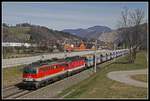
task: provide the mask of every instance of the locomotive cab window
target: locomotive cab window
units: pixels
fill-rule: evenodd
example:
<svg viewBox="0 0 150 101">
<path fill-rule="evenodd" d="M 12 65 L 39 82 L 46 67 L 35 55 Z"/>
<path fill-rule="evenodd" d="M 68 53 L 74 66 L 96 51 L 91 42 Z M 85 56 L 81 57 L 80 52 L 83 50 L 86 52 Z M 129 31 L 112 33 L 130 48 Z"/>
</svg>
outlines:
<svg viewBox="0 0 150 101">
<path fill-rule="evenodd" d="M 36 69 L 30 68 L 24 68 L 23 71 L 23 73 L 27 73 L 36 74 Z"/>
</svg>

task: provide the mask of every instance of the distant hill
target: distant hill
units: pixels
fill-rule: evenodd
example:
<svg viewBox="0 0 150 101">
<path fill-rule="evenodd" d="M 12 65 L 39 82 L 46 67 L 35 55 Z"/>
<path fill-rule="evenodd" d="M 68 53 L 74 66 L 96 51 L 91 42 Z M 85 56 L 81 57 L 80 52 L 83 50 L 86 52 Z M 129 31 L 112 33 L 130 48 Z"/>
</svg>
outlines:
<svg viewBox="0 0 150 101">
<path fill-rule="evenodd" d="M 108 42 L 113 42 L 119 38 L 119 33 L 116 32 L 118 31 L 111 31 L 113 32 L 103 33 L 97 38 L 101 41 Z"/>
<path fill-rule="evenodd" d="M 139 27 L 140 30 L 138 31 L 139 33 L 138 38 L 139 36 L 139 40 L 140 38 L 142 42 L 142 48 L 147 48 L 148 39 L 148 35 L 149 33 L 148 32 L 149 28 L 148 30 L 149 26 L 148 28 L 148 23 L 142 23 L 144 24 L 140 24 Z M 135 26 L 131 26 L 133 27 L 123 28 L 121 28 L 117 29 L 117 32 L 119 33 L 123 31 L 125 28 L 130 35 L 135 29 Z M 121 35 L 122 34 L 118 34 L 118 38 L 117 41 L 123 41 L 122 40 L 123 39 Z M 121 40 L 120 40 L 120 39 L 121 39 Z"/>
<path fill-rule="evenodd" d="M 98 38 L 98 40 L 106 42 L 110 42 L 112 43 L 116 42 L 114 43 L 119 43 L 123 41 L 123 38 L 120 33 L 123 29 L 124 28 L 119 28 L 119 29 L 111 31 L 111 32 L 106 33 L 102 33 Z M 145 40 L 144 45 L 146 45 L 147 41 L 147 23 L 143 23 L 145 24 L 141 24 L 140 26 L 142 30 L 141 31 L 141 38 L 142 36 Z M 130 27 L 126 29 L 129 30 L 131 33 L 134 29 L 134 27 Z"/>
<path fill-rule="evenodd" d="M 61 31 L 66 32 L 68 32 L 74 35 L 80 36 L 80 37 L 88 39 L 97 39 L 97 37 L 98 37 L 103 33 L 107 32 L 111 32 L 112 31 L 109 27 L 103 26 L 92 26 L 94 27 L 90 27 L 86 29 L 78 28 L 80 29 L 65 29 Z"/>
<path fill-rule="evenodd" d="M 50 29 L 46 27 L 37 25 L 31 25 L 27 23 L 17 24 L 15 25 L 17 26 L 7 26 L 9 25 L 4 23 L 2 28 L 3 30 L 3 35 L 2 33 L 3 41 L 4 42 L 26 42 L 31 41 L 31 40 L 35 42 L 39 42 L 43 40 L 61 40 L 70 39 L 81 40 L 81 38 L 74 35 L 70 34 L 66 32 L 59 31 Z"/>
</svg>

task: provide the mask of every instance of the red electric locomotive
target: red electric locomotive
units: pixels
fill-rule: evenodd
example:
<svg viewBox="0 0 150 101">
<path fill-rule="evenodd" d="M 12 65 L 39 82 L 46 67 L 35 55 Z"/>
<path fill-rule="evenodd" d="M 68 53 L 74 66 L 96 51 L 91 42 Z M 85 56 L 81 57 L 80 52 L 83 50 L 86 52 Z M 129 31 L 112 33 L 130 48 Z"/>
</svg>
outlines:
<svg viewBox="0 0 150 101">
<path fill-rule="evenodd" d="M 23 73 L 23 83 L 28 87 L 32 87 L 39 88 L 39 87 L 48 83 L 52 81 L 56 78 L 66 75 L 69 75 L 74 72 L 85 68 L 85 62 L 84 58 L 77 56 L 73 56 L 75 57 L 68 57 L 64 59 L 60 59 L 53 61 L 55 60 L 45 60 L 43 61 L 41 60 L 28 65 L 25 68 L 24 66 Z"/>
</svg>

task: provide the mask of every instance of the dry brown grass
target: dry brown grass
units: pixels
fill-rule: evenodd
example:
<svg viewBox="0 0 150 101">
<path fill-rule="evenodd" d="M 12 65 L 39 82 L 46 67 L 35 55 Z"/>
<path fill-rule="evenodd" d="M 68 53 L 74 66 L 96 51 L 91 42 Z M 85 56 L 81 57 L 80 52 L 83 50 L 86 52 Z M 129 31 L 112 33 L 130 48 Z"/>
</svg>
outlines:
<svg viewBox="0 0 150 101">
<path fill-rule="evenodd" d="M 145 82 L 147 82 L 148 77 L 147 76 L 146 74 L 141 74 L 137 75 L 134 75 L 130 77 L 133 78 L 133 79 Z"/>
</svg>

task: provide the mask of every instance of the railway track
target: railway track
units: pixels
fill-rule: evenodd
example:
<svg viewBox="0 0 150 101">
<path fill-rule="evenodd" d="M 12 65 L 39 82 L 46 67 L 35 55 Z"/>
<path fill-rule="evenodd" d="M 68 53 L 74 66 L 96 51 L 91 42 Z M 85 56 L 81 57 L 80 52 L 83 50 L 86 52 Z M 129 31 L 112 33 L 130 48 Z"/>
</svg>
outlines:
<svg viewBox="0 0 150 101">
<path fill-rule="evenodd" d="M 3 94 L 2 92 L 2 98 L 5 99 L 16 99 L 20 97 L 30 93 L 34 91 L 38 90 L 45 86 L 48 86 L 46 85 L 45 85 L 37 89 L 30 90 L 32 89 L 28 90 L 24 88 L 26 87 L 23 87 L 22 83 L 19 83 L 15 85 L 11 85 L 3 88 L 2 89 Z M 51 84 L 60 80 L 64 78 L 59 78 L 57 79 L 56 79 L 53 81 L 48 84 Z"/>
<path fill-rule="evenodd" d="M 37 90 L 41 89 L 42 88 L 44 88 L 42 87 L 40 88 L 35 90 L 26 90 L 18 87 L 14 85 L 15 86 L 10 86 L 3 89 L 2 88 L 3 92 L 3 98 L 6 99 L 16 99 L 20 97 L 25 96 L 25 95 Z M 63 79 L 64 78 L 60 78 L 56 80 L 50 83 L 50 84 L 54 83 Z M 78 74 L 80 72 L 81 72 L 83 71 L 79 71 L 78 73 L 75 74 Z M 73 76 L 74 75 L 70 75 L 69 77 Z M 100 68 L 98 68 L 96 69 L 100 70 Z M 93 68 L 91 67 L 87 69 Z M 45 87 L 46 86 L 48 85 L 43 86 Z"/>
<path fill-rule="evenodd" d="M 17 98 L 24 95 L 29 93 L 33 91 L 31 90 L 26 90 L 21 87 L 21 83 L 17 83 L 19 84 L 9 86 L 2 89 L 3 94 L 2 95 L 3 98 L 6 99 L 13 98 Z"/>
</svg>

